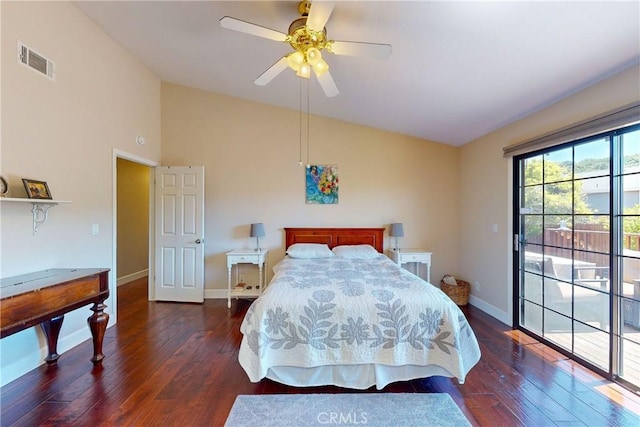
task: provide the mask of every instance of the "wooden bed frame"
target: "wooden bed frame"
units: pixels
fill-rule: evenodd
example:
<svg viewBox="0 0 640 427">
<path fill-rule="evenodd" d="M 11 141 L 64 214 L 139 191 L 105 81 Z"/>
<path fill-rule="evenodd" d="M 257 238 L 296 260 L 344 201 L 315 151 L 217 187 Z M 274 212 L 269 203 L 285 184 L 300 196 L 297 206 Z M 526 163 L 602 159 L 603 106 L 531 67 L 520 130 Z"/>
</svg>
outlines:
<svg viewBox="0 0 640 427">
<path fill-rule="evenodd" d="M 317 243 L 326 244 L 331 248 L 341 245 L 349 245 L 368 244 L 374 247 L 378 252 L 383 253 L 383 237 L 385 228 L 285 228 L 285 238 L 286 248 L 296 243 Z"/>
</svg>

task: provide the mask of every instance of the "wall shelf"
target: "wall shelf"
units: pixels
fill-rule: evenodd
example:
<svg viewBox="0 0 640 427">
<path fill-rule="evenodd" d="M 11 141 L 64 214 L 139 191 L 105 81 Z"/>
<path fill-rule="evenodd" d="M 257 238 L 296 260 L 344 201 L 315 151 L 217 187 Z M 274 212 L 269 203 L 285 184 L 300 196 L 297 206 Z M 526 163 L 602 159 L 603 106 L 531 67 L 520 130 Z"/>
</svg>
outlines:
<svg viewBox="0 0 640 427">
<path fill-rule="evenodd" d="M 14 198 L 0 197 L 0 202 L 7 203 L 5 202 L 14 203 L 29 203 L 32 205 L 33 223 L 33 234 L 37 234 L 38 227 L 46 221 L 48 217 L 48 212 L 50 208 L 59 204 L 65 204 L 72 203 L 69 201 L 60 200 L 42 199 Z"/>
</svg>

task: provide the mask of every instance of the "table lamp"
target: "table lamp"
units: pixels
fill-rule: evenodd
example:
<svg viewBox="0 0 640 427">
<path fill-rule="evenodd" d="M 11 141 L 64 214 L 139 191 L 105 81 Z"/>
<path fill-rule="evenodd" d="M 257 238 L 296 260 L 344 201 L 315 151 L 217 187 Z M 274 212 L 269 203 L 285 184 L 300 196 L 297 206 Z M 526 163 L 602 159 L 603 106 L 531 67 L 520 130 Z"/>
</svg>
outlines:
<svg viewBox="0 0 640 427">
<path fill-rule="evenodd" d="M 251 226 L 250 233 L 250 237 L 256 237 L 256 246 L 255 250 L 256 252 L 261 250 L 259 243 L 259 238 L 265 236 L 265 232 L 264 225 L 263 223 L 252 223 Z"/>
<path fill-rule="evenodd" d="M 403 224 L 401 223 L 392 223 L 390 227 L 389 235 L 392 237 L 395 237 L 395 246 L 393 250 L 395 251 L 399 251 L 400 249 L 398 246 L 398 237 L 403 237 L 404 235 Z"/>
</svg>

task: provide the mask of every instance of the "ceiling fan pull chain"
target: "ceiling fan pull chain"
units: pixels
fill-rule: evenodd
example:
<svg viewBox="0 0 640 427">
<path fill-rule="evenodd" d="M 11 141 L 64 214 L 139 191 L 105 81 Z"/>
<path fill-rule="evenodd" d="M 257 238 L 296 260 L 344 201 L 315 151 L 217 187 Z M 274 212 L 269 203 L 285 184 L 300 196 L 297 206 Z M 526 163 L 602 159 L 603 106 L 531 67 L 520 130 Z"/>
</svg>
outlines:
<svg viewBox="0 0 640 427">
<path fill-rule="evenodd" d="M 307 99 L 307 166 L 308 168 L 310 164 L 309 160 L 310 156 L 310 105 L 309 84 L 309 80 L 311 79 L 306 79 Z"/>
<path fill-rule="evenodd" d="M 299 81 L 299 165 L 302 166 L 302 151 L 303 129 L 302 96 L 302 79 L 298 79 Z"/>
</svg>

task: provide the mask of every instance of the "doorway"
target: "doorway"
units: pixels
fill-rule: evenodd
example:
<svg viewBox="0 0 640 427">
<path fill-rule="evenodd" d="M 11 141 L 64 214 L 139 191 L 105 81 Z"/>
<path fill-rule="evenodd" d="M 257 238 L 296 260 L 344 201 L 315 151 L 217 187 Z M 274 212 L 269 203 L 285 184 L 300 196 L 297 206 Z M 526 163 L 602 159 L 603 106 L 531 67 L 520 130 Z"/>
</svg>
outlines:
<svg viewBox="0 0 640 427">
<path fill-rule="evenodd" d="M 130 279 L 136 280 L 138 276 L 154 270 L 153 257 L 150 250 L 153 246 L 154 240 L 152 231 L 154 226 L 153 181 L 153 170 L 159 163 L 129 153 L 114 149 L 112 158 L 113 184 L 113 211 L 112 274 L 111 302 L 113 306 L 113 322 L 117 324 L 117 289 L 119 284 L 125 283 Z M 126 242 L 122 240 L 120 235 L 125 232 L 120 229 L 120 222 L 128 220 L 130 212 L 124 212 L 121 219 L 118 214 L 120 201 L 119 200 L 120 193 L 125 190 L 119 191 L 119 174 L 124 174 L 123 170 L 119 170 L 119 164 L 141 168 L 146 168 L 148 172 L 146 195 L 142 197 L 146 206 L 147 226 L 142 232 L 146 234 L 146 270 L 139 265 L 145 265 L 139 262 L 128 271 L 121 274 L 119 270 L 119 259 L 125 256 L 124 252 L 118 252 Z M 148 280 L 147 293 L 147 299 L 153 299 L 152 280 Z M 123 178 L 120 183 L 128 186 L 127 180 Z M 141 189 L 136 189 L 138 193 L 145 194 Z M 125 160 L 129 163 L 121 163 Z"/>
<path fill-rule="evenodd" d="M 149 273 L 149 188 L 152 169 L 146 165 L 122 158 L 117 158 L 116 172 L 117 180 L 117 192 L 116 255 L 117 287 L 132 281 L 146 277 Z"/>
</svg>

